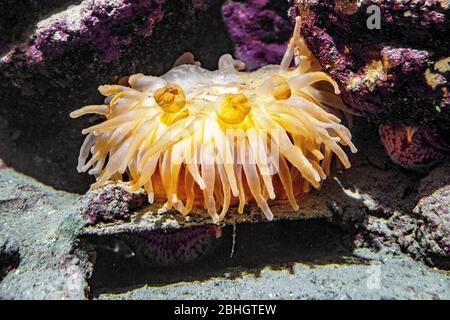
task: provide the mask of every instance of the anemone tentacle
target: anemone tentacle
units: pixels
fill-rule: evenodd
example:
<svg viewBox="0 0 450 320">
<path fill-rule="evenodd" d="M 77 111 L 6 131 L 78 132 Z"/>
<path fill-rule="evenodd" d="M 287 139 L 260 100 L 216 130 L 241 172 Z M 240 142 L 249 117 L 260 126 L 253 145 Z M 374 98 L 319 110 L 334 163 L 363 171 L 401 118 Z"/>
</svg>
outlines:
<svg viewBox="0 0 450 320">
<path fill-rule="evenodd" d="M 350 165 L 344 146 L 356 153 L 356 149 L 351 140 L 351 133 L 341 122 L 338 111 L 347 111 L 339 96 L 339 88 L 333 79 L 323 72 L 301 37 L 299 18 L 295 30 L 280 66 L 268 66 L 251 73 L 242 72 L 244 65 L 229 55 L 222 56 L 219 61 L 219 70 L 211 71 L 201 68 L 198 64 L 178 65 L 160 77 L 136 74 L 129 77 L 129 87 L 118 85 L 104 85 L 99 87 L 100 93 L 106 96 L 104 105 L 89 105 L 69 114 L 74 118 L 89 114 L 99 114 L 106 120 L 81 131 L 87 135 L 80 151 L 77 170 L 95 175 L 98 180 L 91 186 L 96 189 L 111 180 L 127 180 L 132 191 L 142 188 L 148 193 L 148 201 L 165 200 L 164 208 L 177 210 L 186 216 L 195 206 L 203 205 L 215 223 L 225 218 L 230 206 L 238 205 L 238 213 L 243 213 L 246 204 L 254 201 L 268 220 L 274 218 L 270 206 L 272 201 L 286 199 L 294 210 L 298 210 L 298 196 L 314 187 L 318 188 L 330 173 L 334 154 L 347 169 Z"/>
</svg>

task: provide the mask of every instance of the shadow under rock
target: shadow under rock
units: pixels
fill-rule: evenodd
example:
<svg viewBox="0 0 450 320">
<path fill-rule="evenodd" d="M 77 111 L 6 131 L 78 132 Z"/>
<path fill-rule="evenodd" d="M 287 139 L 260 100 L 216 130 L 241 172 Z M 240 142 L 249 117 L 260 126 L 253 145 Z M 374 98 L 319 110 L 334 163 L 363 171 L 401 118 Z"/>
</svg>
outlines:
<svg viewBox="0 0 450 320">
<path fill-rule="evenodd" d="M 395 211 L 406 213 L 411 212 L 416 203 L 420 181 L 424 174 L 403 168 L 393 163 L 385 151 L 378 134 L 376 125 L 370 123 L 365 119 L 359 119 L 355 120 L 355 125 L 352 131 L 354 143 L 358 149 L 358 153 L 350 156 L 350 161 L 352 165 L 351 169 L 347 170 L 342 174 L 336 176 L 346 193 L 353 192 L 353 197 L 364 204 L 374 215 L 379 214 L 384 216 L 392 214 Z"/>
<path fill-rule="evenodd" d="M 99 244 L 99 239 L 83 239 L 91 243 L 96 243 L 96 259 L 93 274 L 89 281 L 91 298 L 103 294 L 124 292 L 147 285 L 152 286 L 162 286 L 185 281 L 205 281 L 212 278 L 219 277 L 233 279 L 249 273 L 257 276 L 266 266 L 275 269 L 292 270 L 292 266 L 296 263 L 302 263 L 312 266 L 328 264 L 353 263 L 363 263 L 363 261 L 353 256 L 353 236 L 354 232 L 337 227 L 326 220 L 312 220 L 285 221 L 236 225 L 235 230 L 232 225 L 222 229 L 222 236 L 216 240 L 213 251 L 190 264 L 161 267 L 152 267 L 145 264 L 136 256 L 125 258 Z"/>
<path fill-rule="evenodd" d="M 0 281 L 2 281 L 7 274 L 13 270 L 18 268 L 20 264 L 21 259 L 17 242 L 9 239 L 0 240 Z"/>
</svg>

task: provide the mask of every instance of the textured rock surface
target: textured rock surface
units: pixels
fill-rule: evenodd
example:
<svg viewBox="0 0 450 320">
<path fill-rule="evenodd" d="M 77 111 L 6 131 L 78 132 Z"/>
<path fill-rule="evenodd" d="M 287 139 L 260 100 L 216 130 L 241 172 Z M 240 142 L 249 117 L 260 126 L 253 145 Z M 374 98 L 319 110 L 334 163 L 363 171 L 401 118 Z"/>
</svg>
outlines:
<svg viewBox="0 0 450 320">
<path fill-rule="evenodd" d="M 448 89 L 448 63 L 437 61 L 447 58 L 450 51 L 450 43 L 445 34 L 450 25 L 450 7 L 444 7 L 446 2 L 413 1 L 405 0 L 397 1 L 395 5 L 387 1 L 362 1 L 350 7 L 344 7 L 344 1 L 336 0 L 322 0 L 310 6 L 311 11 L 303 20 L 303 32 L 310 47 L 325 68 L 338 82 L 349 105 L 354 108 L 372 114 L 383 114 L 391 117 L 399 115 L 400 119 L 432 120 L 438 117 L 448 120 L 450 115 L 446 96 Z M 366 21 L 369 16 L 366 12 L 367 6 L 378 2 L 381 9 L 381 29 L 370 30 L 366 26 Z M 435 72 L 442 81 L 433 85 L 427 83 L 426 71 Z"/>
<path fill-rule="evenodd" d="M 108 63 L 121 57 L 121 50 L 132 42 L 133 33 L 144 36 L 150 35 L 155 24 L 163 18 L 162 6 L 163 0 L 119 1 L 103 0 L 105 1 L 85 1 L 47 19 L 40 22 L 34 36 L 34 40 L 29 45 L 25 53 L 25 63 L 37 63 L 50 56 L 57 56 L 63 53 L 67 47 L 76 46 L 80 44 L 87 44 L 99 53 L 102 62 Z M 135 30 L 119 30 L 124 25 L 134 26 Z M 136 21 L 137 17 L 143 21 Z"/>
<path fill-rule="evenodd" d="M 9 169 L 0 171 L 0 208 L 2 213 L 0 219 L 0 274 L 0 299 L 83 299 L 87 285 L 86 278 L 91 271 L 86 258 L 82 258 L 85 253 L 75 254 L 75 236 L 78 229 L 84 224 L 78 215 L 71 214 L 77 196 L 55 191 L 27 177 L 20 175 Z"/>
<path fill-rule="evenodd" d="M 143 192 L 131 193 L 122 188 L 118 185 L 109 184 L 102 188 L 88 193 L 85 206 L 82 210 L 82 215 L 86 216 L 91 224 L 94 224 L 100 222 L 111 222 L 117 220 L 124 220 L 129 218 L 129 214 L 131 210 L 142 207 L 147 200 L 147 195 Z"/>
<path fill-rule="evenodd" d="M 419 192 L 419 201 L 414 211 L 420 218 L 419 231 L 417 238 L 422 247 L 426 250 L 431 261 L 435 261 L 439 265 L 444 266 L 450 270 L 450 163 L 448 162 L 433 170 L 428 176 L 421 181 Z"/>
<path fill-rule="evenodd" d="M 3 0 L 0 4 L 0 54 L 5 51 L 16 42 L 23 40 L 27 37 L 27 34 L 41 18 L 51 13 L 63 10 L 71 4 L 75 3 L 78 1 L 58 0 L 23 0 L 19 2 L 14 0 Z"/>
<path fill-rule="evenodd" d="M 8 237 L 4 237 L 0 239 L 0 282 L 4 277 L 4 276 L 14 269 L 18 267 L 20 263 L 20 259 L 19 246 L 17 242 L 14 238 Z"/>
<path fill-rule="evenodd" d="M 233 51 L 221 18 L 220 1 L 208 1 L 142 0 L 138 1 L 120 0 L 84 0 L 77 6 L 67 8 L 71 2 L 67 1 L 59 12 L 46 19 L 42 19 L 53 11 L 44 5 L 40 8 L 39 25 L 33 29 L 29 20 L 20 21 L 25 31 L 17 42 L 12 42 L 13 37 L 0 59 L 0 97 L 3 103 L 0 109 L 0 156 L 7 164 L 42 181 L 62 189 L 80 192 L 87 190 L 89 183 L 87 175 L 80 175 L 75 171 L 77 155 L 83 139 L 79 131 L 90 122 L 94 122 L 95 118 L 74 121 L 69 118 L 70 111 L 87 104 L 101 102 L 102 98 L 97 91 L 98 85 L 117 82 L 121 77 L 138 72 L 149 74 L 161 74 L 171 68 L 175 60 L 186 51 L 192 51 L 205 67 L 216 68 L 220 54 Z"/>
<path fill-rule="evenodd" d="M 381 215 L 369 214 L 360 226 L 364 234 L 372 245 L 397 252 L 402 251 L 408 252 L 417 259 L 423 260 L 432 265 L 447 269 L 450 269 L 450 217 L 449 213 L 450 207 L 450 164 L 446 162 L 437 167 L 421 180 L 417 188 L 415 206 L 411 207 L 411 201 L 407 210 L 396 209 L 385 212 Z"/>
<path fill-rule="evenodd" d="M 222 8 L 222 15 L 231 38 L 235 45 L 235 56 L 244 62 L 248 70 L 253 70 L 268 64 L 279 64 L 286 49 L 286 44 L 289 39 L 292 30 L 292 26 L 287 16 L 288 1 L 250 0 L 243 3 L 239 2 L 228 2 Z"/>
<path fill-rule="evenodd" d="M 381 140 L 385 147 L 386 152 L 394 162 L 406 168 L 417 169 L 423 169 L 432 165 L 439 161 L 443 160 L 450 155 L 450 145 L 445 142 L 435 129 L 428 127 L 408 127 L 402 124 L 396 123 L 387 123 L 379 125 L 379 132 Z"/>
<path fill-rule="evenodd" d="M 338 82 L 345 102 L 351 107 L 378 121 L 400 122 L 404 125 L 421 125 L 432 128 L 441 138 L 435 140 L 449 141 L 450 105 L 449 93 L 450 69 L 450 42 L 447 36 L 450 29 L 450 4 L 446 1 L 413 1 L 407 0 L 393 1 L 360 1 L 353 3 L 341 0 L 320 0 L 311 3 L 302 21 L 302 30 L 309 47 L 320 61 L 325 70 Z M 369 29 L 366 23 L 371 14 L 367 13 L 367 8 L 375 3 L 380 9 L 381 29 Z M 414 151 L 397 149 L 394 159 L 415 157 Z M 439 158 L 433 158 L 431 154 L 442 154 L 441 145 L 436 149 L 433 144 L 428 146 L 431 163 Z M 424 160 L 419 158 L 411 161 L 420 162 Z"/>
</svg>

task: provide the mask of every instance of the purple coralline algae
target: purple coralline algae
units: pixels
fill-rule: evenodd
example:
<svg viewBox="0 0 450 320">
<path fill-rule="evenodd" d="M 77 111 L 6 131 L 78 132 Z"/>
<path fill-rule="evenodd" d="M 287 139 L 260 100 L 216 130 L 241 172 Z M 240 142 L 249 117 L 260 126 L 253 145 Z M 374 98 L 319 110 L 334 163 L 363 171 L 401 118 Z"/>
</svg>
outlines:
<svg viewBox="0 0 450 320">
<path fill-rule="evenodd" d="M 50 12 L 54 12 L 60 10 L 60 8 L 67 7 L 69 3 L 73 3 L 73 1 L 63 0 L 23 0 L 19 1 L 13 0 L 2 0 L 0 3 L 0 53 L 7 49 L 12 44 L 25 39 L 24 34 L 28 31 L 30 26 L 34 26 L 42 16 L 46 16 Z"/>
<path fill-rule="evenodd" d="M 411 126 L 424 126 L 432 129 L 418 131 L 412 144 L 398 144 L 405 137 L 402 131 L 390 129 L 400 136 L 390 139 L 382 139 L 390 143 L 386 148 L 395 161 L 406 167 L 432 163 L 442 158 L 442 143 L 438 141 L 448 142 L 448 126 L 450 119 L 449 83 L 450 79 L 450 42 L 447 35 L 450 30 L 450 1 L 412 1 L 408 0 L 390 1 L 365 1 L 352 2 L 341 0 L 318 0 L 306 6 L 300 5 L 302 13 L 302 32 L 308 45 L 323 67 L 337 82 L 341 90 L 343 99 L 349 107 L 376 121 L 402 123 Z M 380 29 L 368 27 L 368 20 L 371 16 L 367 8 L 375 4 L 380 10 Z M 420 152 L 416 149 L 423 139 L 434 140 L 432 146 L 427 146 L 431 154 Z M 384 127 L 379 130 L 383 137 L 388 129 Z"/>
<path fill-rule="evenodd" d="M 102 0 L 100 1 L 85 1 L 80 4 L 40 22 L 34 40 L 27 50 L 26 54 L 30 62 L 41 62 L 45 56 L 61 54 L 65 48 L 69 47 L 74 43 L 87 43 L 99 52 L 103 62 L 107 63 L 120 57 L 121 48 L 131 43 L 131 34 L 123 31 L 115 32 L 121 25 L 139 21 L 140 30 L 132 30 L 144 36 L 150 35 L 155 24 L 163 18 L 162 6 L 163 0 L 142 0 L 136 1 L 124 0 L 120 1 L 114 0 Z"/>
<path fill-rule="evenodd" d="M 253 70 L 268 64 L 279 64 L 286 49 L 287 41 L 292 29 L 292 25 L 287 17 L 286 10 L 280 10 L 281 14 L 273 8 L 272 1 L 266 0 L 250 0 L 245 3 L 235 2 L 229 2 L 222 7 L 222 15 L 230 36 L 235 45 L 235 53 L 236 57 L 245 63 L 248 70 Z"/>
<path fill-rule="evenodd" d="M 386 123 L 379 126 L 379 132 L 382 143 L 383 142 L 386 151 L 393 161 L 406 168 L 417 169 L 432 165 L 437 161 L 443 160 L 450 155 L 450 146 L 445 143 L 435 129 L 427 127 L 409 127 L 398 123 L 394 124 L 390 123 Z"/>
<path fill-rule="evenodd" d="M 115 184 L 109 184 L 98 190 L 87 193 L 89 198 L 85 207 L 84 205 L 82 214 L 87 218 L 89 224 L 95 224 L 99 222 L 113 222 L 117 220 L 124 220 L 129 218 L 130 211 L 142 207 L 146 201 L 146 194 L 143 192 L 131 193 L 124 189 L 121 185 Z"/>
</svg>

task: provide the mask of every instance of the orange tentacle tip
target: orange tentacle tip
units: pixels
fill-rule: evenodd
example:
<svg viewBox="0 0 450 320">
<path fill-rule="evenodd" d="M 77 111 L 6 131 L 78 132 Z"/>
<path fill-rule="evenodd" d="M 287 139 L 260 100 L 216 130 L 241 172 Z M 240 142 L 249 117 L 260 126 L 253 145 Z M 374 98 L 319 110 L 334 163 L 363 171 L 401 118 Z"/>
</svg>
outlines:
<svg viewBox="0 0 450 320">
<path fill-rule="evenodd" d="M 331 172 L 334 157 L 347 168 L 351 165 L 345 150 L 356 152 L 350 132 L 336 116 L 344 109 L 333 79 L 312 63 L 313 56 L 301 40 L 300 28 L 296 28 L 292 43 L 297 46 L 296 50 L 288 49 L 281 65 L 250 72 L 238 70 L 236 61 L 228 54 L 220 59 L 219 70 L 212 71 L 201 68 L 198 64 L 179 64 L 160 77 L 137 74 L 129 77 L 130 87 L 115 85 L 100 86 L 100 92 L 106 96 L 105 105 L 86 107 L 72 113 L 73 117 L 95 112 L 106 117 L 105 121 L 83 131 L 87 136 L 80 150 L 78 169 L 96 175 L 95 188 L 119 179 L 130 185 L 131 191 L 146 190 L 150 203 L 161 204 L 164 210 L 173 210 L 185 215 L 208 215 L 215 223 L 231 219 L 250 219 L 256 211 L 269 220 L 282 216 L 299 215 L 299 203 L 305 205 L 305 194 L 320 186 L 322 182 Z M 302 58 L 295 60 L 303 64 L 289 67 L 296 51 Z"/>
</svg>

